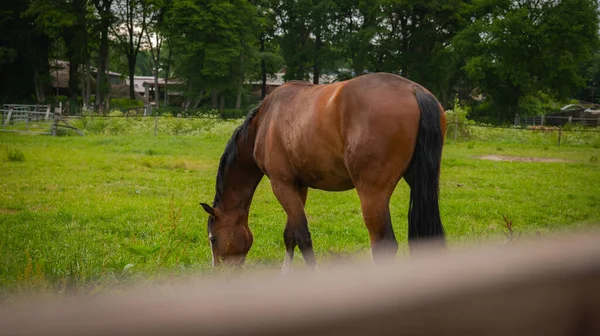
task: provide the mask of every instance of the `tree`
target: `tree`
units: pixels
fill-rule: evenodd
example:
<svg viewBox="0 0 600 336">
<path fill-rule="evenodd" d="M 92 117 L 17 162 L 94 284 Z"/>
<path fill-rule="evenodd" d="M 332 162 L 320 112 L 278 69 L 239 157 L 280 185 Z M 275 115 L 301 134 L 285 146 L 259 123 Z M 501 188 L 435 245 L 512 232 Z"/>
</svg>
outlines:
<svg viewBox="0 0 600 336">
<path fill-rule="evenodd" d="M 0 91 L 5 99 L 13 102 L 29 99 L 34 91 L 36 103 L 45 103 L 50 81 L 48 60 L 50 49 L 50 38 L 38 27 L 34 26 L 34 17 L 25 15 L 29 2 L 24 0 L 4 1 L 0 6 L 0 31 L 4 32 L 0 36 L 0 77 L 5 79 L 0 84 Z"/>
<path fill-rule="evenodd" d="M 130 99 L 135 99 L 134 80 L 136 66 L 136 62 L 140 47 L 146 32 L 149 15 L 149 8 L 147 0 L 115 0 L 116 16 L 117 20 L 112 30 L 120 45 L 123 52 L 126 56 L 128 63 L 129 89 Z"/>
<path fill-rule="evenodd" d="M 155 98 L 156 105 L 158 108 L 160 99 L 158 87 L 158 82 L 160 67 L 160 58 L 161 52 L 165 39 L 163 32 L 165 29 L 165 18 L 172 3 L 172 1 L 166 0 L 148 0 L 149 20 L 146 31 L 146 36 L 153 66 Z M 165 92 L 166 88 L 167 78 L 165 78 Z M 166 105 L 166 99 L 165 101 L 165 107 Z"/>
<path fill-rule="evenodd" d="M 283 58 L 279 55 L 275 32 L 277 28 L 276 16 L 271 7 L 270 0 L 255 0 L 251 3 L 256 6 L 258 23 L 257 37 L 259 46 L 259 50 L 255 52 L 256 60 L 248 71 L 251 79 L 260 79 L 261 83 L 261 99 L 265 99 L 267 92 L 267 76 L 272 75 L 283 66 Z"/>
<path fill-rule="evenodd" d="M 473 7 L 475 22 L 456 37 L 454 44 L 466 61 L 464 68 L 472 85 L 488 95 L 493 108 L 492 112 L 498 119 L 506 121 L 512 119 L 527 96 L 535 95 L 541 92 L 557 99 L 566 98 L 585 85 L 580 66 L 590 60 L 592 53 L 598 47 L 598 4 L 591 0 L 568 0 L 545 2 L 526 0 L 518 1 L 490 0 L 476 2 Z"/>
<path fill-rule="evenodd" d="M 217 107 L 220 99 L 223 106 L 225 92 L 236 90 L 243 79 L 240 64 L 240 56 L 245 48 L 250 44 L 245 41 L 254 41 L 254 33 L 256 29 L 256 9 L 246 0 L 234 0 L 230 1 L 220 0 L 175 0 L 166 20 L 169 24 L 166 31 L 172 48 L 178 54 L 176 70 L 178 77 L 186 79 L 187 88 L 187 96 L 197 103 L 204 93 L 211 91 L 213 107 Z"/>
<path fill-rule="evenodd" d="M 347 0 L 338 2 L 338 11 L 336 15 L 333 33 L 336 47 L 344 63 L 348 65 L 352 70 L 354 76 L 358 76 L 363 74 L 368 70 L 374 70 L 373 61 L 375 46 L 373 40 L 382 30 L 383 20 L 382 5 L 381 1 Z M 394 27 L 388 27 L 388 29 L 394 29 Z"/>
<path fill-rule="evenodd" d="M 100 36 L 99 51 L 98 50 L 97 71 L 95 97 L 96 107 L 99 113 L 104 113 L 108 106 L 109 101 L 108 96 L 110 85 L 107 73 L 108 69 L 110 47 L 108 38 L 109 30 L 115 19 L 112 9 L 113 0 L 92 0 L 98 16 L 98 21 L 97 30 Z"/>
<path fill-rule="evenodd" d="M 46 34 L 55 38 L 62 37 L 66 46 L 66 51 L 69 62 L 69 98 L 71 111 L 75 111 L 78 105 L 77 100 L 80 85 L 79 70 L 89 56 L 87 45 L 88 41 L 88 15 L 90 10 L 88 0 L 33 0 L 25 15 L 35 18 L 35 22 L 38 28 L 45 32 Z"/>
</svg>

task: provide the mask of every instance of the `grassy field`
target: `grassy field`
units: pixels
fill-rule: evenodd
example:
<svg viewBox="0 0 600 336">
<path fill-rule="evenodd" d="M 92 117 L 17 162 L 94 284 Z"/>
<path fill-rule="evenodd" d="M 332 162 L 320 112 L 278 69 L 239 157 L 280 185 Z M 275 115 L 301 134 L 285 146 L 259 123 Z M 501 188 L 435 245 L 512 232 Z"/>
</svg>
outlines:
<svg viewBox="0 0 600 336">
<path fill-rule="evenodd" d="M 212 202 L 218 161 L 225 144 L 238 121 L 211 120 L 192 126 L 177 126 L 179 135 L 151 135 L 153 123 L 139 124 L 136 133 L 122 119 L 117 126 L 87 121 L 78 121 L 89 135 L 54 137 L 0 133 L 0 295 L 28 289 L 40 289 L 55 293 L 74 291 L 91 292 L 143 280 L 164 279 L 198 272 L 211 273 L 209 249 L 206 234 L 206 215 L 197 203 Z M 503 215 L 512 220 L 516 232 L 523 235 L 546 235 L 600 226 L 600 133 L 587 134 L 585 139 L 572 138 L 559 148 L 555 144 L 555 135 L 527 135 L 509 130 L 502 135 L 479 129 L 470 134 L 471 141 L 453 142 L 451 135 L 444 151 L 441 180 L 441 214 L 451 247 L 495 239 L 504 239 L 506 231 Z M 317 256 L 322 262 L 331 258 L 369 258 L 368 234 L 362 220 L 358 198 L 354 191 L 331 193 L 311 190 L 308 197 L 307 212 Z M 246 268 L 279 267 L 284 257 L 283 233 L 285 214 L 270 190 L 268 179 L 264 178 L 259 187 L 250 213 L 250 223 L 255 239 Z M 401 181 L 390 203 L 394 228 L 400 244 L 400 255 L 407 252 L 407 225 L 408 187 Z M 484 155 L 557 158 L 565 162 L 522 162 L 481 160 Z M 161 134 L 172 132 L 168 125 L 161 125 Z M 301 268 L 303 260 L 299 257 L 295 263 Z"/>
</svg>

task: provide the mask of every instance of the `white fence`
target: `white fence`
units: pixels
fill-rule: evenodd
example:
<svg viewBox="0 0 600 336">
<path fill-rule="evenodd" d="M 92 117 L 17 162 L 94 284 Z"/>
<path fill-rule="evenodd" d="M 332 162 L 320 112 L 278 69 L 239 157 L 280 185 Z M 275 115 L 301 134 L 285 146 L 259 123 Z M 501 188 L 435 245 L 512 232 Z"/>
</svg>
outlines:
<svg viewBox="0 0 600 336">
<path fill-rule="evenodd" d="M 0 111 L 1 117 L 0 131 L 32 133 L 47 134 L 52 134 L 52 128 L 54 121 L 54 113 L 52 110 L 50 105 L 29 105 L 5 104 Z"/>
</svg>

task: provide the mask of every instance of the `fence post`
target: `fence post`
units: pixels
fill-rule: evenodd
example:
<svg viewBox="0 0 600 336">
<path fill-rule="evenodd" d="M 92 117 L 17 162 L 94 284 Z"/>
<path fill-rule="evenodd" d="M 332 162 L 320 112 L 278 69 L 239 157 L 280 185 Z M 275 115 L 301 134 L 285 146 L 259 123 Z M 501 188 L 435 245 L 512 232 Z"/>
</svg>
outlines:
<svg viewBox="0 0 600 336">
<path fill-rule="evenodd" d="M 563 127 L 559 127 L 558 134 L 558 147 L 560 147 L 561 142 L 562 128 Z"/>
<path fill-rule="evenodd" d="M 49 117 L 51 110 L 51 106 L 49 105 L 47 105 L 46 113 L 45 117 L 45 121 L 46 121 L 50 118 Z"/>
<path fill-rule="evenodd" d="M 572 118 L 574 117 L 570 116 L 568 118 L 568 123 L 571 124 L 572 124 Z"/>
<path fill-rule="evenodd" d="M 455 120 L 454 137 L 454 138 L 455 143 L 457 139 L 457 135 L 458 121 L 458 114 L 456 114 L 455 116 Z"/>
<path fill-rule="evenodd" d="M 10 108 L 8 112 L 8 113 L 6 120 L 5 118 L 4 125 L 9 125 L 10 120 L 12 113 L 12 108 Z"/>
<path fill-rule="evenodd" d="M 154 133 L 155 138 L 157 136 L 158 120 L 158 113 L 155 117 Z"/>
<path fill-rule="evenodd" d="M 541 118 L 541 126 L 544 126 L 545 120 L 545 115 L 542 115 Z"/>
<path fill-rule="evenodd" d="M 29 127 L 29 111 L 27 108 L 25 115 L 26 113 L 26 131 L 28 131 Z"/>
<path fill-rule="evenodd" d="M 53 115 L 53 120 L 51 133 L 52 136 L 56 136 L 57 134 L 57 128 L 58 118 L 56 112 Z"/>
</svg>

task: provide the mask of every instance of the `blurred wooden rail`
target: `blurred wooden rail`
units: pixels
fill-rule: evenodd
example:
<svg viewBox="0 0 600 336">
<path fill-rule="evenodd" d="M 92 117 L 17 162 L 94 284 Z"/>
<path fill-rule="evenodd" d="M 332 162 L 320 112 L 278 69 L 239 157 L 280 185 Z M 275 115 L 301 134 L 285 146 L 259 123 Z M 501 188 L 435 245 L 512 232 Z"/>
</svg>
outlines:
<svg viewBox="0 0 600 336">
<path fill-rule="evenodd" d="M 385 266 L 361 265 L 310 274 L 298 272 L 290 276 L 274 274 L 246 274 L 220 281 L 203 280 L 150 290 L 137 290 L 126 294 L 100 298 L 14 304 L 0 307 L 0 335 L 315 335 L 600 335 L 600 233 L 590 234 L 475 248 L 439 255 L 423 254 Z"/>
</svg>

